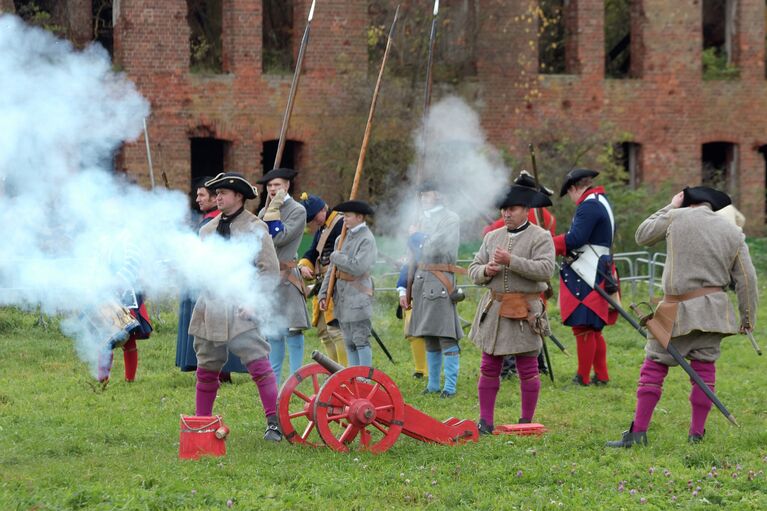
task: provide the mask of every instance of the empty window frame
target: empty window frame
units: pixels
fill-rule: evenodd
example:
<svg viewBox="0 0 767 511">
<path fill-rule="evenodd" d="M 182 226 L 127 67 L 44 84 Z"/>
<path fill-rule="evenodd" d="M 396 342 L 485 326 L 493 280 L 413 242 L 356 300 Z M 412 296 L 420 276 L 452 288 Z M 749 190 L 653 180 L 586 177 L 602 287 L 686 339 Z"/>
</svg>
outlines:
<svg viewBox="0 0 767 511">
<path fill-rule="evenodd" d="M 702 34 L 703 44 L 702 59 L 703 75 L 704 79 L 732 79 L 738 77 L 737 58 L 737 0 L 702 0 Z"/>
<path fill-rule="evenodd" d="M 738 196 L 738 148 L 737 144 L 720 141 L 707 143 L 702 145 L 701 156 L 702 169 L 701 180 L 703 185 L 719 189 L 728 193 L 733 198 L 734 203 Z"/>
<path fill-rule="evenodd" d="M 273 74 L 291 74 L 295 68 L 294 49 L 294 2 L 290 0 L 263 0 L 262 9 L 262 69 L 264 73 Z"/>
<path fill-rule="evenodd" d="M 605 0 L 604 5 L 605 72 L 605 77 L 614 79 L 637 78 L 641 76 L 642 32 L 642 0 Z"/>
<path fill-rule="evenodd" d="M 577 0 L 539 0 L 537 13 L 538 21 L 538 48 L 539 74 L 574 74 L 579 72 L 577 53 L 577 35 L 578 19 Z"/>
<path fill-rule="evenodd" d="M 222 36 L 222 0 L 187 0 L 187 20 L 190 32 L 189 41 L 190 54 L 189 67 L 191 72 L 202 74 L 216 74 L 223 73 Z"/>
</svg>

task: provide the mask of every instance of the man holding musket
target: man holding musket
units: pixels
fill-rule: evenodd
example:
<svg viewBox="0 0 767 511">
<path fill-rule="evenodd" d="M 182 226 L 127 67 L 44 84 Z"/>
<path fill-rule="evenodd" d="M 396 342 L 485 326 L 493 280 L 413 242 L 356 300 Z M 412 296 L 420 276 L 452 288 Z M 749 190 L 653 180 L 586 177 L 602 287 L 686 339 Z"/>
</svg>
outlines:
<svg viewBox="0 0 767 511">
<path fill-rule="evenodd" d="M 649 246 L 665 240 L 667 244 L 667 257 L 662 276 L 664 296 L 647 325 L 650 334 L 645 348 L 646 357 L 640 371 L 634 420 L 620 440 L 606 443 L 610 447 L 630 447 L 635 444 L 647 445 L 647 432 L 654 409 L 661 397 L 663 383 L 669 367 L 677 364 L 666 348 L 670 341 L 682 356 L 690 360 L 690 366 L 713 391 L 715 382 L 716 362 L 720 355 L 720 344 L 724 337 L 738 333 L 750 333 L 756 321 L 757 293 L 756 274 L 743 233 L 737 226 L 715 212 L 730 204 L 731 200 L 727 194 L 711 188 L 700 186 L 685 189 L 674 196 L 670 204 L 653 214 L 638 227 L 635 237 L 638 244 Z M 694 443 L 703 440 L 707 416 L 713 404 L 697 384 L 693 384 L 689 397 L 692 411 L 687 441 Z M 726 290 L 731 281 L 735 284 L 740 319 L 739 324 Z"/>
<path fill-rule="evenodd" d="M 618 292 L 611 251 L 615 230 L 615 222 L 612 210 L 603 187 L 593 185 L 593 179 L 600 173 L 589 169 L 573 169 L 566 175 L 560 191 L 560 197 L 567 195 L 577 206 L 570 228 L 567 233 L 553 237 L 557 255 L 565 256 L 565 261 L 561 268 L 559 302 L 561 317 L 564 324 L 571 327 L 576 338 L 578 369 L 573 382 L 580 385 L 605 384 L 609 381 L 606 343 L 602 334 L 603 326 L 614 324 L 617 319 L 617 314 L 594 288 L 598 286 L 606 291 L 608 295 Z M 590 374 L 593 366 L 594 374 Z"/>
<path fill-rule="evenodd" d="M 400 303 L 404 310 L 413 307 L 407 336 L 421 337 L 425 340 L 428 372 L 426 394 L 439 393 L 442 398 L 455 397 L 459 368 L 460 354 L 459 341 L 463 335 L 456 308 L 456 301 L 460 301 L 461 294 L 456 285 L 455 273 L 465 271 L 456 265 L 460 238 L 460 223 L 458 215 L 443 206 L 440 192 L 435 182 L 424 180 L 419 189 L 422 213 L 417 225 L 413 227 L 413 236 L 417 244 L 415 248 L 420 254 L 411 286 L 411 304 L 407 300 L 407 296 L 400 296 Z M 443 358 L 445 375 L 444 386 L 440 394 L 440 381 Z"/>
<path fill-rule="evenodd" d="M 267 205 L 257 215 L 267 224 L 280 262 L 280 272 L 281 280 L 277 290 L 277 299 L 287 321 L 287 330 L 277 336 L 270 336 L 268 340 L 271 346 L 270 360 L 279 385 L 286 347 L 288 352 L 290 373 L 297 371 L 302 366 L 304 349 L 304 337 L 303 332 L 310 324 L 306 304 L 306 289 L 300 272 L 297 267 L 297 253 L 306 225 L 306 213 L 304 207 L 292 198 L 288 193 L 291 181 L 297 174 L 295 170 L 283 168 L 271 170 L 258 180 L 258 184 L 265 184 L 268 195 Z"/>
<path fill-rule="evenodd" d="M 267 420 L 267 427 L 264 439 L 277 442 L 282 438 L 276 414 L 277 383 L 268 358 L 270 348 L 260 331 L 252 311 L 244 310 L 237 304 L 224 302 L 204 292 L 198 299 L 193 310 L 188 332 L 195 337 L 194 346 L 197 359 L 196 416 L 210 416 L 219 386 L 219 373 L 227 360 L 229 351 L 238 356 L 244 364 L 257 386 Z M 256 189 L 240 174 L 232 172 L 222 173 L 205 183 L 206 187 L 216 191 L 217 204 L 222 213 L 204 226 L 200 232 L 201 239 L 217 235 L 225 239 L 255 237 L 261 245 L 253 259 L 259 275 L 270 287 L 276 281 L 279 273 L 279 262 L 266 224 L 244 208 L 244 201 L 257 198 Z"/>
<path fill-rule="evenodd" d="M 372 366 L 372 350 L 370 344 L 373 291 L 373 283 L 370 272 L 376 261 L 377 253 L 375 238 L 365 222 L 366 216 L 373 214 L 373 209 L 365 202 L 351 199 L 336 206 L 334 210 L 343 213 L 347 231 L 343 246 L 339 248 L 340 238 L 336 239 L 334 250 L 330 256 L 330 268 L 323 281 L 318 295 L 320 311 L 326 311 L 329 303 L 328 290 L 331 273 L 335 267 L 335 281 L 332 298 L 335 305 L 335 310 L 343 335 L 350 366 Z"/>
<path fill-rule="evenodd" d="M 309 231 L 314 233 L 312 244 L 298 263 L 302 278 L 309 280 L 315 280 L 315 286 L 310 294 L 314 295 L 312 302 L 312 326 L 316 327 L 318 336 L 330 358 L 344 366 L 348 366 L 348 361 L 343 337 L 338 321 L 334 315 L 332 299 L 328 300 L 326 310 L 320 311 L 317 295 L 330 266 L 330 256 L 333 251 L 335 243 L 343 228 L 343 214 L 337 211 L 330 211 L 327 205 L 320 197 L 304 193 L 301 197 L 301 203 L 306 211 L 306 220 Z"/>
<path fill-rule="evenodd" d="M 483 434 L 493 433 L 494 425 L 494 409 L 504 357 L 514 354 L 520 381 L 521 411 L 519 423 L 532 423 L 540 389 L 540 380 L 537 358 L 542 347 L 542 336 L 550 334 L 545 306 L 541 294 L 546 288 L 555 268 L 554 247 L 550 232 L 528 221 L 529 208 L 551 206 L 548 197 L 532 188 L 514 184 L 498 204 L 506 227 L 488 233 L 469 268 L 469 275 L 475 284 L 489 288 L 479 303 L 469 337 L 482 351 L 478 390 L 480 409 L 479 431 Z"/>
</svg>

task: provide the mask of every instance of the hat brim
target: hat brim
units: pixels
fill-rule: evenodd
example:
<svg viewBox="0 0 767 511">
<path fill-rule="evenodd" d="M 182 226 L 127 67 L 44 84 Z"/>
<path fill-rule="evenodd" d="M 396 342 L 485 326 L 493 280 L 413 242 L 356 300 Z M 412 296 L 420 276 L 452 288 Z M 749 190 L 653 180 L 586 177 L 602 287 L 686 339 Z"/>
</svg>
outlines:
<svg viewBox="0 0 767 511">
<path fill-rule="evenodd" d="M 569 172 L 565 177 L 565 179 L 561 187 L 559 196 L 562 197 L 567 194 L 570 187 L 582 179 L 588 177 L 595 177 L 599 175 L 599 172 L 589 169 L 574 169 Z"/>
</svg>

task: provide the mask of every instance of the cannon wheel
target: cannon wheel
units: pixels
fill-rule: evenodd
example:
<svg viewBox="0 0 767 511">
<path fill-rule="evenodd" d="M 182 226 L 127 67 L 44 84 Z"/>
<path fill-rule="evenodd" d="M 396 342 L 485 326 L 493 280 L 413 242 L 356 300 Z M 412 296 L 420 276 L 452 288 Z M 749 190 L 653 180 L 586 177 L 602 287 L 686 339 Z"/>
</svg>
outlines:
<svg viewBox="0 0 767 511">
<path fill-rule="evenodd" d="M 356 366 L 344 369 L 330 376 L 317 394 L 314 404 L 314 418 L 319 435 L 328 446 L 337 451 L 348 452 L 349 446 L 357 436 L 360 440 L 360 447 L 375 453 L 384 452 L 392 446 L 401 432 L 404 424 L 405 406 L 399 389 L 390 377 L 381 371 L 368 367 Z"/>
<path fill-rule="evenodd" d="M 313 413 L 316 395 L 329 374 L 329 371 L 319 364 L 313 363 L 303 366 L 290 376 L 284 383 L 279 393 L 277 406 L 280 425 L 285 438 L 291 443 L 318 446 L 323 445 L 316 432 L 315 423 Z"/>
</svg>

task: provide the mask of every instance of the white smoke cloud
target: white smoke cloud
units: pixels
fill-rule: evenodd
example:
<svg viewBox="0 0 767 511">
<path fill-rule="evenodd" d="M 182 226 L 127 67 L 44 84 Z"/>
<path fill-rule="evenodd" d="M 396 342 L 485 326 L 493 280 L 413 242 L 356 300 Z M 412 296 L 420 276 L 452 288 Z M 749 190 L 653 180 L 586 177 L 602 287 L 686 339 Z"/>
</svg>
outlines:
<svg viewBox="0 0 767 511">
<path fill-rule="evenodd" d="M 431 106 L 425 121 L 413 134 L 414 145 L 416 149 L 416 160 L 409 170 L 409 181 L 415 184 L 419 166 L 421 179 L 435 181 L 441 189 L 445 206 L 458 214 L 462 219 L 462 231 L 476 230 L 480 233 L 482 226 L 499 217 L 496 201 L 505 191 L 505 187 L 511 180 L 511 171 L 504 165 L 499 153 L 489 142 L 480 124 L 479 115 L 461 97 L 449 96 Z M 377 225 L 390 232 L 399 232 L 402 236 L 416 217 L 419 206 L 415 187 L 407 187 L 398 197 L 394 211 L 376 218 Z M 463 232 L 463 238 L 479 238 L 481 234 Z"/>
<path fill-rule="evenodd" d="M 205 291 L 217 297 L 257 311 L 267 333 L 281 327 L 268 291 L 270 283 L 259 280 L 252 262 L 262 243 L 258 236 L 225 242 L 216 235 L 202 243 L 188 223 L 188 200 L 183 193 L 161 189 L 147 191 L 113 175 L 111 157 L 123 141 L 134 141 L 141 133 L 143 120 L 149 113 L 149 104 L 124 75 L 113 73 L 107 52 L 97 44 L 80 51 L 45 31 L 27 26 L 15 16 L 0 14 L 0 148 L 0 254 L 0 305 L 14 305 L 27 308 L 38 307 L 46 314 L 64 313 L 76 319 L 64 323 L 66 333 L 77 337 L 78 351 L 94 367 L 101 340 L 87 334 L 76 314 L 114 298 L 125 289 L 126 281 L 117 271 L 126 253 L 134 254 L 138 263 L 135 269 L 143 290 L 150 300 L 176 296 L 181 289 Z"/>
</svg>

